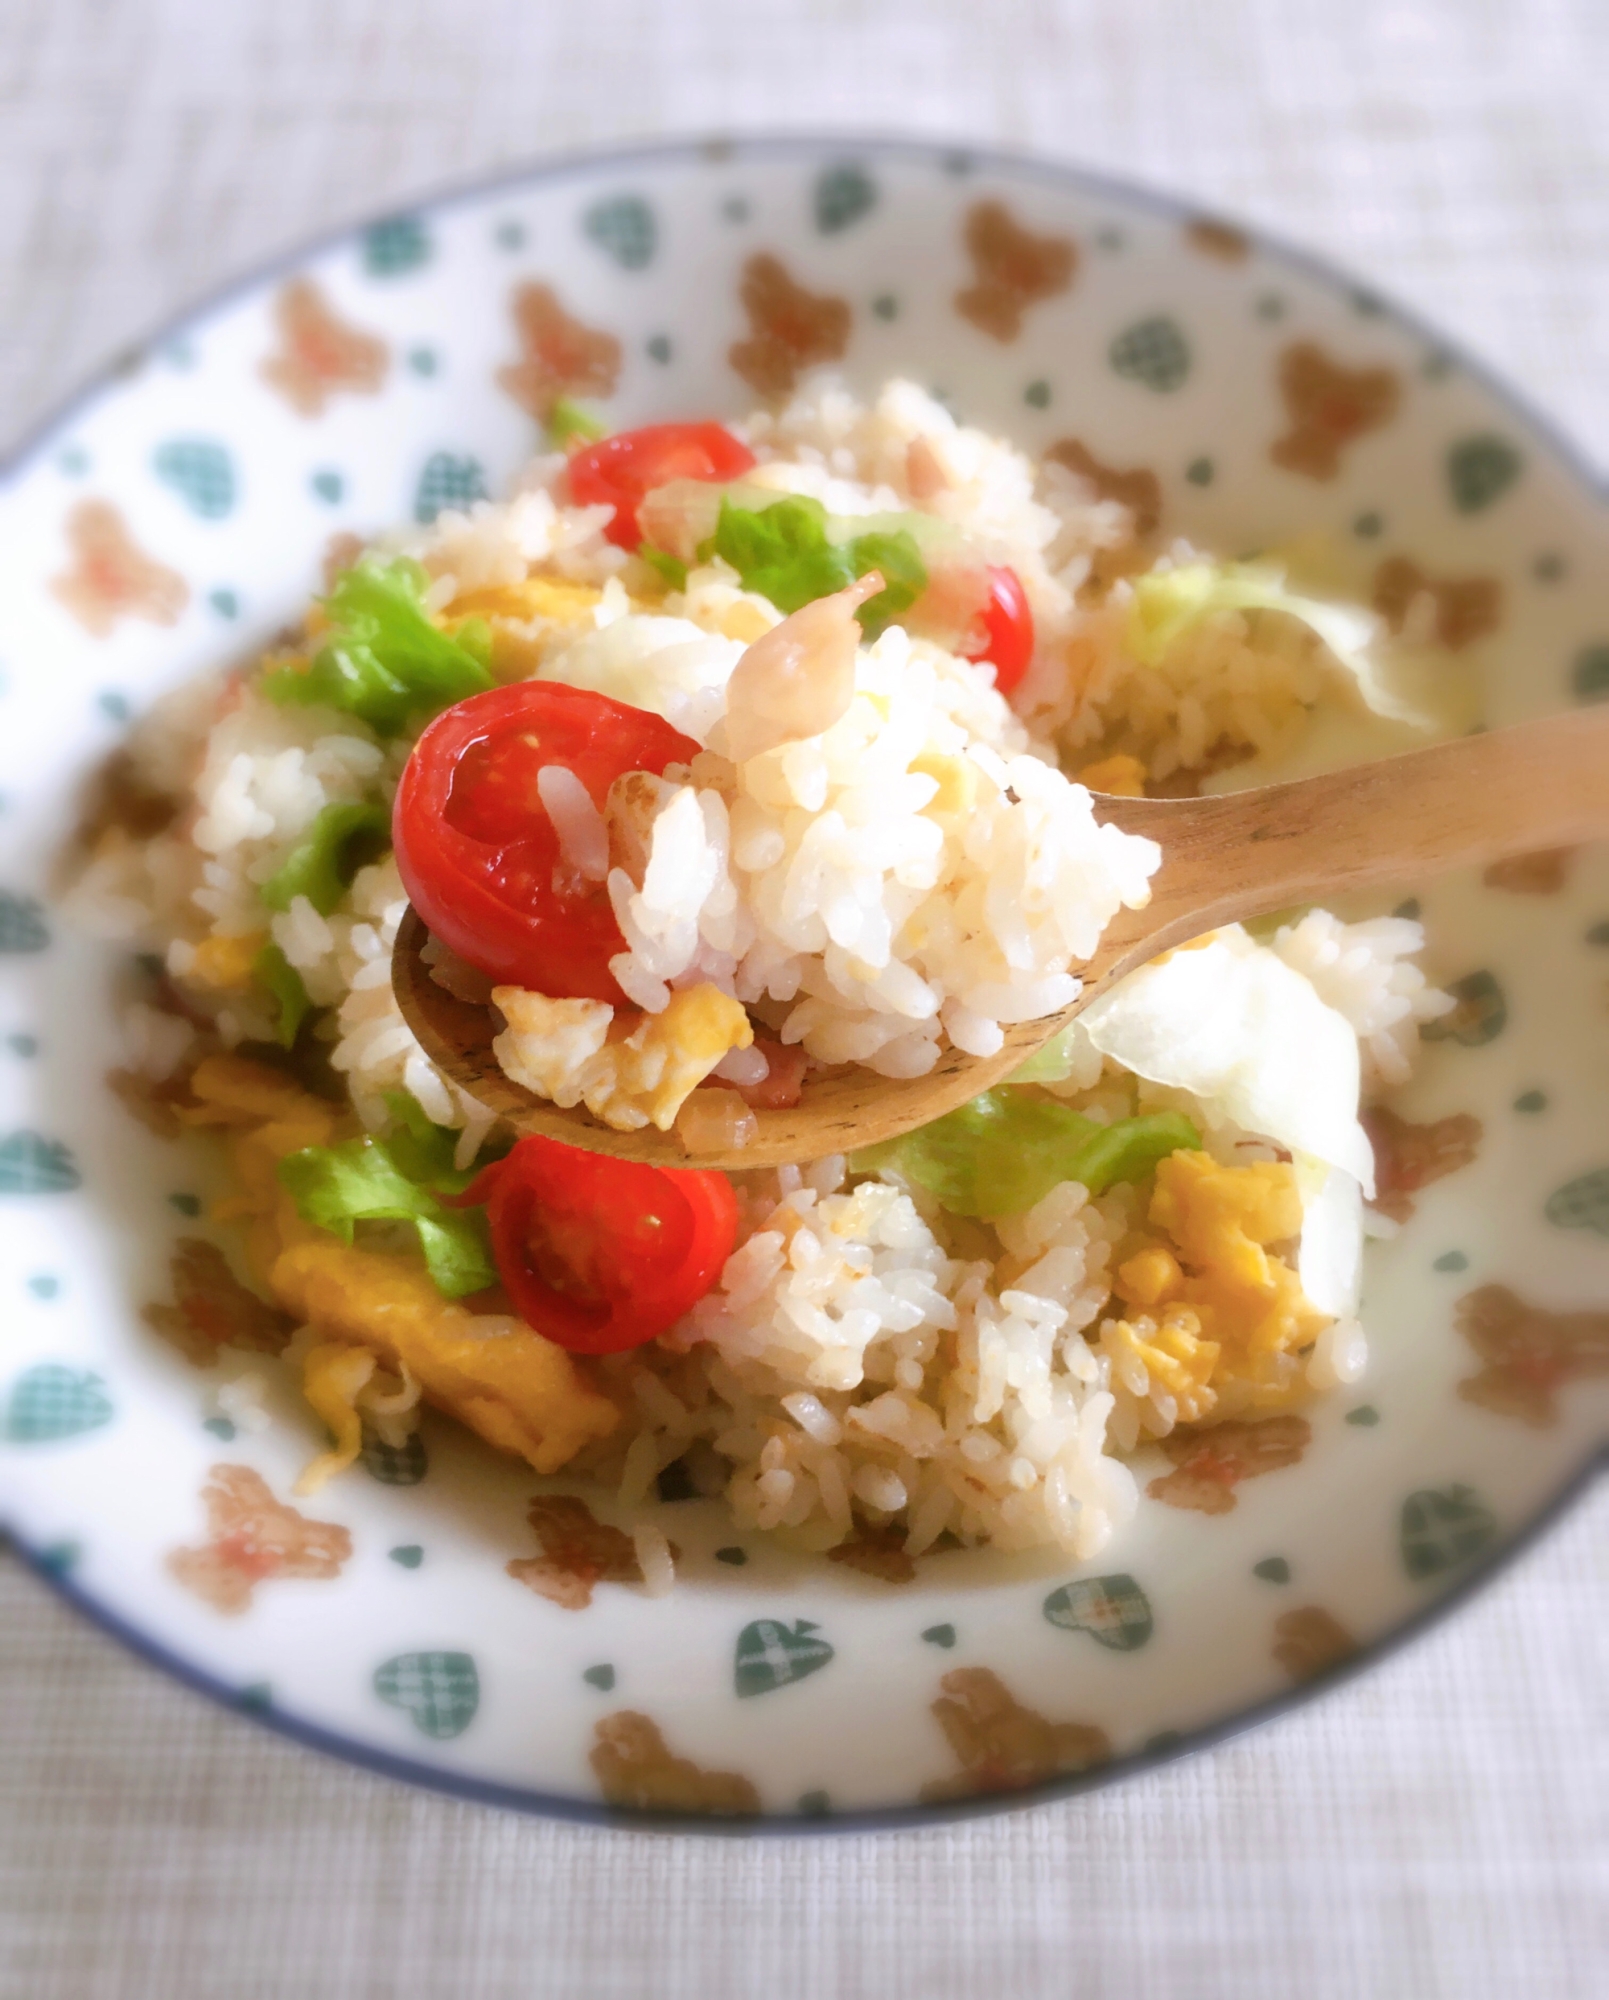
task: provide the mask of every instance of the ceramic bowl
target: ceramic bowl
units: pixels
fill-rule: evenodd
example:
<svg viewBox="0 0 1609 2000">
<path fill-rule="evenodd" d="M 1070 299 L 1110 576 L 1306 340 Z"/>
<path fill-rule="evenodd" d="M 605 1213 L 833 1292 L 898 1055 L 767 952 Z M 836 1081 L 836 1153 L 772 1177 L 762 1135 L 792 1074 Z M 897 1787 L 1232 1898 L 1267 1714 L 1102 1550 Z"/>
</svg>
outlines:
<svg viewBox="0 0 1609 2000">
<path fill-rule="evenodd" d="M 1259 1437 L 1234 1424 L 1142 1461 L 1139 1518 L 1093 1563 L 956 1551 L 864 1568 L 788 1556 L 700 1500 L 659 1499 L 654 1514 L 681 1553 L 678 1585 L 663 1599 L 609 1578 L 609 1539 L 574 1563 L 563 1604 L 521 1585 L 532 1478 L 443 1420 L 283 1514 L 315 1439 L 312 1416 L 260 1356 L 195 1369 L 146 1323 L 179 1237 L 207 1237 L 212 1163 L 137 1126 L 100 1080 L 117 1059 L 116 956 L 62 921 L 46 884 L 83 780 L 153 697 L 213 662 L 259 648 L 315 587 L 331 540 L 501 490 L 537 440 L 536 417 L 561 390 L 627 424 L 679 414 L 737 413 L 823 363 L 869 390 L 897 371 L 1032 449 L 1075 439 L 1105 480 L 1179 532 L 1228 553 L 1322 532 L 1349 588 L 1384 605 L 1428 588 L 1449 667 L 1479 673 L 1493 723 L 1609 697 L 1604 500 L 1576 459 L 1519 400 L 1411 318 L 1312 260 L 1175 202 L 1053 165 L 911 143 L 797 140 L 671 147 L 543 166 L 352 230 L 236 287 L 121 360 L 22 449 L 0 493 L 0 955 L 0 1509 L 23 1553 L 89 1614 L 193 1684 L 314 1746 L 454 1794 L 576 1817 L 766 1829 L 899 1823 L 1077 1790 L 1210 1741 L 1355 1668 L 1478 1584 L 1588 1477 L 1609 1405 L 1609 873 L 1603 854 L 1558 854 L 1418 890 L 1436 976 L 1458 995 L 1397 1115 L 1400 1232 L 1368 1255 L 1368 1376 Z M 270 1428 L 238 1428 L 219 1387 L 248 1368 L 269 1375 Z M 270 1510 L 278 1559 L 243 1561 L 230 1535 L 242 1494 Z"/>
</svg>

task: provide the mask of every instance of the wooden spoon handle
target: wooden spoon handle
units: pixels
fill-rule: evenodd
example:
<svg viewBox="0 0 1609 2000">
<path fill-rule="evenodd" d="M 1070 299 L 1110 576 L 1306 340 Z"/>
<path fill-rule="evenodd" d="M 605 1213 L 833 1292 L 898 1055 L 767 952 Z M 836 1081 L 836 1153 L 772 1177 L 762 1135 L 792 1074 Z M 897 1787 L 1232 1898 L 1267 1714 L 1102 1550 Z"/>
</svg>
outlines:
<svg viewBox="0 0 1609 2000">
<path fill-rule="evenodd" d="M 1294 903 L 1385 885 L 1609 836 L 1609 707 L 1554 716 L 1287 784 L 1216 797 L 1177 801 L 1101 800 L 1100 817 L 1160 840 L 1164 856 L 1150 905 L 1137 916 L 1159 951 L 1173 922 L 1188 919 L 1191 935 Z"/>
</svg>

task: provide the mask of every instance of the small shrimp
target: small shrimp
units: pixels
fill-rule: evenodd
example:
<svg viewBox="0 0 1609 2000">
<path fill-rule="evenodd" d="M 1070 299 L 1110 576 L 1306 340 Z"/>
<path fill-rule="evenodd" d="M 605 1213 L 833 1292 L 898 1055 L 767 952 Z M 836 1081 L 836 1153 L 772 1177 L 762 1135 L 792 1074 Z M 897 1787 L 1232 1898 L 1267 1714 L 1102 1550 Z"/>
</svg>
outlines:
<svg viewBox="0 0 1609 2000">
<path fill-rule="evenodd" d="M 930 441 L 920 435 L 908 444 L 906 456 L 906 483 L 912 499 L 922 504 L 949 489 L 951 482 Z"/>
<path fill-rule="evenodd" d="M 872 570 L 845 589 L 805 605 L 749 646 L 737 663 L 727 687 L 726 739 L 728 755 L 739 764 L 788 742 L 822 734 L 844 715 L 853 699 L 856 652 L 862 635 L 854 615 L 858 607 L 886 587 L 880 572 Z"/>
</svg>

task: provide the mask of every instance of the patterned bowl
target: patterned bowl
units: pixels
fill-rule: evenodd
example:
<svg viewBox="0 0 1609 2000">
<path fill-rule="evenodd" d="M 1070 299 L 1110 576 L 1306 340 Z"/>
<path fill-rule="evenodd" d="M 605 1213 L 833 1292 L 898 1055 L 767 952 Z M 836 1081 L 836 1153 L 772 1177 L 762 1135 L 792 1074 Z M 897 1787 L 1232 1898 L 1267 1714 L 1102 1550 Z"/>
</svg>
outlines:
<svg viewBox="0 0 1609 2000">
<path fill-rule="evenodd" d="M 140 707 L 213 660 L 259 647 L 307 596 L 331 539 L 502 488 L 560 392 L 600 401 L 614 422 L 740 409 L 830 361 L 864 389 L 912 373 L 972 417 L 1040 449 L 1060 440 L 1097 481 L 1173 528 L 1230 553 L 1321 530 L 1344 583 L 1394 616 L 1421 589 L 1434 593 L 1440 644 L 1477 662 L 1493 722 L 1609 696 L 1603 500 L 1579 462 L 1505 390 L 1369 291 L 1221 221 L 1060 167 L 905 143 L 787 140 L 690 145 L 547 166 L 374 223 L 240 286 L 118 363 L 23 449 L 0 492 L 0 785 L 9 837 L 0 882 L 0 1298 L 0 1508 L 24 1554 L 78 1606 L 193 1684 L 313 1745 L 459 1795 L 573 1816 L 766 1828 L 897 1823 L 1075 1790 L 1209 1741 L 1348 1671 L 1471 1589 L 1589 1476 L 1609 1411 L 1609 871 L 1603 855 L 1548 854 L 1425 893 L 1433 970 L 1459 997 L 1384 1138 L 1401 1233 L 1370 1251 L 1368 1377 L 1297 1416 L 1223 1427 L 1141 1467 L 1147 1498 L 1121 1543 L 1081 1570 L 1060 1559 L 859 1548 L 855 1564 L 795 1559 L 695 1499 L 655 1503 L 681 1558 L 675 1591 L 649 1599 L 619 1529 L 532 1493 L 529 1475 L 442 1422 L 296 1508 L 285 1499 L 315 1441 L 300 1399 L 272 1380 L 270 1429 L 237 1427 L 226 1384 L 261 1356 L 198 1369 L 158 1335 L 176 1238 L 204 1263 L 210 1161 L 138 1127 L 99 1079 L 116 1063 L 115 959 L 55 917 L 46 885 L 82 780 Z"/>
</svg>

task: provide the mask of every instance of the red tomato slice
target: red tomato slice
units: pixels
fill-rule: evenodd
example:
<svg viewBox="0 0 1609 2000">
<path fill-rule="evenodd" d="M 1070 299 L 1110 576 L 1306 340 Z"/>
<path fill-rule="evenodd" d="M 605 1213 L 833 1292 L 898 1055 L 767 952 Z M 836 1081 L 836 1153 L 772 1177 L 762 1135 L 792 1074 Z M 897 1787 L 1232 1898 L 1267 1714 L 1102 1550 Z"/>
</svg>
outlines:
<svg viewBox="0 0 1609 2000">
<path fill-rule="evenodd" d="M 398 867 L 410 899 L 433 934 L 452 951 L 499 983 L 516 984 L 555 997 L 586 997 L 622 1004 L 625 998 L 608 969 L 608 960 L 625 948 L 604 884 L 559 881 L 559 839 L 537 792 L 537 774 L 547 764 L 571 769 L 601 810 L 613 779 L 636 769 L 661 774 L 669 764 L 691 761 L 700 747 L 655 714 L 558 683 L 529 681 L 480 693 L 444 711 L 422 733 L 404 770 L 393 809 L 393 836 Z"/>
<path fill-rule="evenodd" d="M 755 454 L 716 422 L 654 424 L 611 436 L 575 454 L 567 464 L 571 495 L 577 505 L 613 504 L 616 515 L 604 532 L 615 544 L 635 551 L 641 542 L 636 510 L 647 493 L 676 479 L 723 481 L 735 479 L 755 465 Z"/>
<path fill-rule="evenodd" d="M 1021 684 L 1031 660 L 1035 641 L 1033 617 L 1023 587 L 1014 570 L 1008 567 L 991 565 L 988 569 L 990 596 L 982 615 L 987 641 L 980 656 L 996 665 L 996 689 L 1005 696 Z"/>
<path fill-rule="evenodd" d="M 606 1354 L 638 1346 L 665 1332 L 714 1286 L 736 1242 L 737 1204 L 731 1182 L 719 1171 L 663 1169 L 569 1147 L 541 1136 L 529 1136 L 477 1178 L 457 1204 L 485 1204 L 499 1276 L 520 1314 L 537 1332 L 572 1353 Z"/>
</svg>

